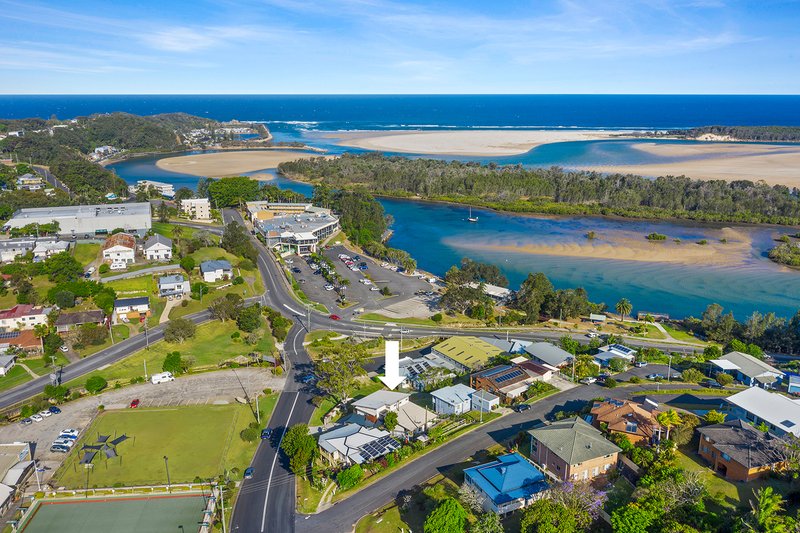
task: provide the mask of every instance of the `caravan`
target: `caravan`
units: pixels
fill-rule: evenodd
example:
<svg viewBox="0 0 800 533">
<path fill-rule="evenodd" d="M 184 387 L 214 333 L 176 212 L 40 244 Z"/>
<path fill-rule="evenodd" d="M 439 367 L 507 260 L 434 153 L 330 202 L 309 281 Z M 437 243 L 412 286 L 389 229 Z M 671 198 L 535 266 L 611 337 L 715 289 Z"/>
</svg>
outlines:
<svg viewBox="0 0 800 533">
<path fill-rule="evenodd" d="M 171 372 L 161 372 L 163 373 L 154 374 L 151 378 L 151 382 L 154 384 L 159 384 L 174 381 L 174 377 Z"/>
</svg>

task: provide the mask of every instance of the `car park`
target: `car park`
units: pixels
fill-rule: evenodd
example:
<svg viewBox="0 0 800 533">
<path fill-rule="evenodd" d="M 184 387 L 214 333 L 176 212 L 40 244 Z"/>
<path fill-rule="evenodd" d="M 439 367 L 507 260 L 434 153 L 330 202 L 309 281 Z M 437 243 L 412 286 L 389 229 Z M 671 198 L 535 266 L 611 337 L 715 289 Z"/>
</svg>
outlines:
<svg viewBox="0 0 800 533">
<path fill-rule="evenodd" d="M 49 409 L 48 409 L 51 414 L 59 414 L 61 413 L 61 409 L 59 407 L 55 406 L 50 406 Z"/>
<path fill-rule="evenodd" d="M 261 431 L 261 439 L 263 440 L 267 440 L 271 438 L 272 434 L 272 429 L 270 428 L 266 428 Z"/>
<path fill-rule="evenodd" d="M 129 406 L 131 408 L 138 408 L 139 404 L 140 406 L 140 401 L 139 399 L 135 399 L 133 400 L 132 400 Z"/>
<path fill-rule="evenodd" d="M 252 479 L 254 474 L 254 467 L 249 467 L 245 469 L 243 477 L 245 479 Z"/>
</svg>

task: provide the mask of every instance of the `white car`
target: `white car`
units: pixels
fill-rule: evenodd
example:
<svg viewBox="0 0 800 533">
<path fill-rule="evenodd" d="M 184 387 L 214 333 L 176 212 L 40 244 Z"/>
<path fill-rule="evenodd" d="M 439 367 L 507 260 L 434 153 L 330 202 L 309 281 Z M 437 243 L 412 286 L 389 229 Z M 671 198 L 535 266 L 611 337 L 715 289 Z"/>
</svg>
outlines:
<svg viewBox="0 0 800 533">
<path fill-rule="evenodd" d="M 332 291 L 334 289 L 333 285 L 328 284 L 324 286 L 324 290 L 328 291 Z"/>
<path fill-rule="evenodd" d="M 48 417 L 52 416 L 53 412 L 52 414 L 49 410 L 44 410 L 39 412 L 39 414 L 43 417 Z"/>
<path fill-rule="evenodd" d="M 44 419 L 43 418 L 42 416 L 38 414 L 33 414 L 35 415 L 31 415 L 30 419 L 36 422 L 40 422 Z"/>
<path fill-rule="evenodd" d="M 285 262 L 286 264 L 291 265 L 295 262 L 291 259 L 286 259 Z"/>
<path fill-rule="evenodd" d="M 354 272 L 359 272 L 359 268 L 356 266 L 352 266 L 351 265 L 350 270 Z"/>
<path fill-rule="evenodd" d="M 70 436 L 77 437 L 79 434 L 79 430 L 75 429 L 68 428 L 63 430 L 60 433 L 60 437 L 63 436 Z"/>
<path fill-rule="evenodd" d="M 67 448 L 71 448 L 75 443 L 75 441 L 67 439 L 57 439 L 51 444 L 61 446 L 66 446 Z"/>
<path fill-rule="evenodd" d="M 376 286 L 371 286 L 370 289 L 370 291 L 381 291 L 379 290 L 381 289 Z"/>
<path fill-rule="evenodd" d="M 89 267 L 86 272 L 91 276 L 95 271 L 95 267 Z"/>
<path fill-rule="evenodd" d="M 69 351 L 69 347 L 65 344 L 66 345 L 63 345 L 59 348 L 61 352 L 65 353 Z"/>
<path fill-rule="evenodd" d="M 400 333 L 405 334 L 407 334 L 411 332 L 410 330 L 405 328 L 401 328 L 400 331 Z"/>
</svg>

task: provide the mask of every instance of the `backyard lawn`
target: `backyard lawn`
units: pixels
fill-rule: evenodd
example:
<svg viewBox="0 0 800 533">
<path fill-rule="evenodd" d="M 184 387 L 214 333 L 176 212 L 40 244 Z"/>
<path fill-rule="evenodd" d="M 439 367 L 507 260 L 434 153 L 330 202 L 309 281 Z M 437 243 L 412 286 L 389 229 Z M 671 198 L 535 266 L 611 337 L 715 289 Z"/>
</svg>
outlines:
<svg viewBox="0 0 800 533">
<path fill-rule="evenodd" d="M 5 376 L 0 376 L 0 391 L 4 391 L 23 384 L 33 379 L 28 372 L 18 365 L 17 365 L 9 371 Z"/>
<path fill-rule="evenodd" d="M 140 296 L 148 296 L 157 293 L 156 281 L 151 273 L 137 277 L 129 278 L 112 281 L 102 282 L 106 285 L 112 288 L 116 291 L 118 297 L 122 298 Z"/>
<path fill-rule="evenodd" d="M 248 466 L 258 442 L 248 443 L 239 438 L 239 432 L 256 420 L 249 406 L 235 404 L 223 405 L 187 406 L 166 409 L 162 408 L 109 411 L 100 414 L 56 474 L 58 484 L 73 488 L 85 487 L 87 480 L 86 468 L 77 464 L 82 455 L 78 450 L 80 444 L 93 445 L 98 435 L 109 435 L 111 440 L 124 434 L 131 438 L 115 446 L 119 457 L 106 460 L 105 453 L 99 452 L 93 459 L 94 466 L 88 474 L 88 485 L 100 487 L 158 484 L 167 483 L 164 456 L 168 457 L 170 479 L 173 483 L 190 482 L 197 477 L 206 478 L 213 477 L 233 468 L 241 471 Z M 275 403 L 262 402 L 262 407 Z M 270 412 L 261 420 L 269 420 Z M 234 479 L 242 474 L 234 473 Z"/>
<path fill-rule="evenodd" d="M 271 354 L 274 348 L 273 339 L 269 333 L 262 332 L 265 337 L 255 346 L 248 345 L 240 339 L 232 339 L 231 334 L 238 331 L 235 322 L 229 321 L 223 323 L 215 321 L 198 327 L 194 338 L 181 344 L 177 344 L 160 341 L 151 345 L 149 350 L 142 350 L 102 370 L 97 370 L 68 384 L 72 386 L 82 386 L 89 376 L 100 375 L 110 382 L 114 380 L 126 381 L 144 375 L 144 365 L 146 361 L 149 375 L 160 372 L 166 355 L 174 351 L 179 351 L 183 357 L 190 357 L 194 359 L 193 370 L 211 369 L 216 367 L 220 362 L 255 351 Z"/>
<path fill-rule="evenodd" d="M 74 254 L 74 258 L 82 265 L 86 267 L 97 258 L 101 248 L 101 244 L 89 243 L 80 243 L 75 245 Z"/>
</svg>

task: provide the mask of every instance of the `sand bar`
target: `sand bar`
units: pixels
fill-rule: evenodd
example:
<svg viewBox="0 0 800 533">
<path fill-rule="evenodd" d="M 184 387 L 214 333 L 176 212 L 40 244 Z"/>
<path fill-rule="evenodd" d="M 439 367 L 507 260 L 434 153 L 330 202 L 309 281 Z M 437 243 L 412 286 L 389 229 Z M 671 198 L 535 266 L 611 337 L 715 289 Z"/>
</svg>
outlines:
<svg viewBox="0 0 800 533">
<path fill-rule="evenodd" d="M 209 176 L 214 177 L 238 175 L 247 172 L 275 168 L 282 162 L 319 157 L 319 155 L 305 152 L 266 150 L 249 150 L 245 151 L 229 151 L 198 154 L 165 158 L 159 159 L 155 165 L 164 170 L 198 176 Z"/>
<path fill-rule="evenodd" d="M 603 259 L 612 260 L 710 266 L 730 266 L 742 264 L 751 258 L 752 240 L 748 234 L 735 228 L 722 228 L 716 241 L 708 237 L 708 243 L 703 245 L 687 241 L 676 243 L 670 239 L 654 242 L 646 240 L 644 236 L 632 237 L 626 232 L 616 232 L 602 235 L 602 239 L 575 241 L 553 244 L 529 242 L 509 243 L 477 242 L 452 242 L 459 247 L 482 251 L 522 253 L 526 254 Z M 722 238 L 728 239 L 725 244 L 718 241 Z"/>
<path fill-rule="evenodd" d="M 680 144 L 638 143 L 633 147 L 649 154 L 676 160 L 649 164 L 585 166 L 580 168 L 602 172 L 633 174 L 648 176 L 683 175 L 696 179 L 747 180 L 757 181 L 762 180 L 773 185 L 779 184 L 791 187 L 800 187 L 800 146 L 786 145 L 721 143 L 715 144 Z"/>
<path fill-rule="evenodd" d="M 618 130 L 469 130 L 429 131 L 380 131 L 333 134 L 328 135 L 339 139 L 338 144 L 370 150 L 406 153 L 474 156 L 508 156 L 522 154 L 539 145 L 562 142 L 600 140 L 615 138 L 624 138 L 633 132 Z"/>
</svg>

